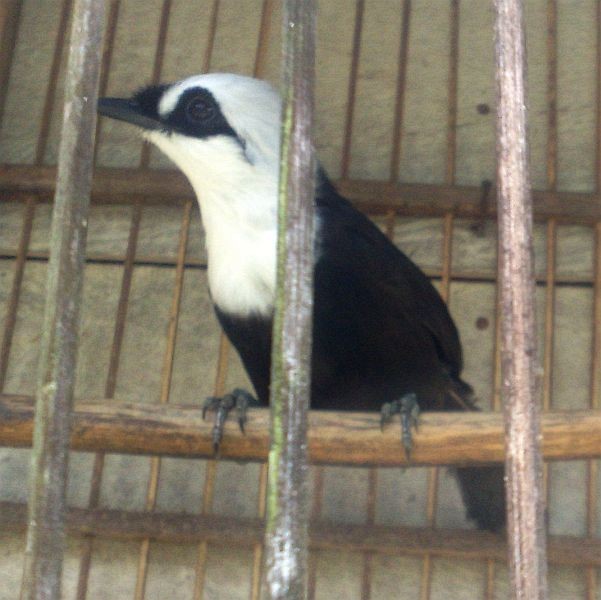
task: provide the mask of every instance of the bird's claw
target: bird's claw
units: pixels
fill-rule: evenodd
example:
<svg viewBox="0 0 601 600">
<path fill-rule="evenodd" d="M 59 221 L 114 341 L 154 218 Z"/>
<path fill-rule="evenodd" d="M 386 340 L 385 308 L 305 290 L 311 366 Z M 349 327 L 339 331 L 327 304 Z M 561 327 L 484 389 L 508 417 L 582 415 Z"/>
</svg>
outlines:
<svg viewBox="0 0 601 600">
<path fill-rule="evenodd" d="M 418 428 L 420 410 L 416 394 L 414 393 L 410 393 L 403 395 L 400 399 L 382 404 L 380 425 L 383 431 L 385 423 L 389 421 L 393 415 L 399 413 L 401 420 L 401 437 L 407 460 L 410 460 L 413 443 L 411 430 L 412 426 L 417 432 Z"/>
<path fill-rule="evenodd" d="M 225 422 L 232 409 L 236 409 L 238 423 L 241 431 L 245 433 L 245 424 L 247 420 L 247 410 L 249 405 L 256 404 L 254 397 L 243 389 L 237 388 L 221 397 L 208 397 L 205 401 L 202 408 L 202 418 L 205 419 L 206 414 L 209 410 L 215 412 L 214 424 L 212 432 L 212 438 L 214 454 L 218 455 L 221 441 L 223 437 L 223 431 Z"/>
</svg>

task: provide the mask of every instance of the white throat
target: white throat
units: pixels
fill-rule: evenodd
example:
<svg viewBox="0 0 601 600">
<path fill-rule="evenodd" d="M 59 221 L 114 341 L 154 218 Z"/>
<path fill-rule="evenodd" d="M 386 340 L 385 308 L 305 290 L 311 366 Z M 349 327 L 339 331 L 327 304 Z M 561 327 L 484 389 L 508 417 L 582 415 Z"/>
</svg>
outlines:
<svg viewBox="0 0 601 600">
<path fill-rule="evenodd" d="M 273 165 L 251 164 L 244 156 L 242 149 L 234 139 L 224 136 L 201 140 L 173 134 L 168 137 L 160 133 L 150 133 L 146 135 L 177 164 L 187 176 L 195 190 L 206 234 L 209 288 L 214 303 L 225 313 L 243 317 L 253 314 L 267 316 L 272 313 L 275 293 L 277 230 L 277 168 Z"/>
</svg>

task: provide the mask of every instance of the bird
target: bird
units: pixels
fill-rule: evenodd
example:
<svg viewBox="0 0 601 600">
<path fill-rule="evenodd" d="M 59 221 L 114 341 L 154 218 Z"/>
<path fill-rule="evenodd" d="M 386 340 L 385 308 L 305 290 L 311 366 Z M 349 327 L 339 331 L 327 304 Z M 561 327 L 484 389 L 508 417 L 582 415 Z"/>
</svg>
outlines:
<svg viewBox="0 0 601 600">
<path fill-rule="evenodd" d="M 208 285 L 218 322 L 239 354 L 256 394 L 238 388 L 220 398 L 208 398 L 202 411 L 215 410 L 215 445 L 219 444 L 225 419 L 234 408 L 243 429 L 248 406 L 269 404 L 271 342 L 276 286 L 277 217 L 282 97 L 267 81 L 231 73 L 204 73 L 174 83 L 144 86 L 128 98 L 99 98 L 98 113 L 133 125 L 186 175 L 197 197 L 206 238 Z M 426 275 L 377 226 L 338 192 L 321 165 L 317 167 L 314 199 L 315 221 L 313 283 L 314 295 L 310 409 L 380 411 L 382 426 L 397 412 L 401 415 L 403 443 L 408 454 L 412 448 L 411 428 L 416 425 L 419 411 L 477 411 L 472 387 L 461 378 L 463 359 L 459 333 L 446 305 Z M 468 517 L 479 528 L 499 532 L 505 525 L 504 469 L 502 465 L 457 466 L 456 474 Z"/>
</svg>

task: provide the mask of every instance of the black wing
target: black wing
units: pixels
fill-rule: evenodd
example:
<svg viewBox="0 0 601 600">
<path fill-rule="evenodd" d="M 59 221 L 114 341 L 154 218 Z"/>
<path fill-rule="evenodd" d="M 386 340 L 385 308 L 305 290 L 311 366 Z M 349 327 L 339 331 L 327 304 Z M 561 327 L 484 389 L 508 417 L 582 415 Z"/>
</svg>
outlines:
<svg viewBox="0 0 601 600">
<path fill-rule="evenodd" d="M 452 408 L 447 397 L 450 389 L 468 397 L 471 389 L 461 381 L 462 353 L 458 332 L 443 300 L 425 275 L 411 260 L 395 247 L 373 223 L 337 193 L 334 187 L 322 176 L 316 200 L 318 227 L 316 247 L 314 350 L 314 404 L 341 409 L 344 395 L 352 408 L 372 409 L 387 399 L 411 391 L 417 392 L 424 408 Z M 339 400 L 325 400 L 337 396 L 335 390 L 341 381 L 350 385 L 343 385 Z"/>
</svg>

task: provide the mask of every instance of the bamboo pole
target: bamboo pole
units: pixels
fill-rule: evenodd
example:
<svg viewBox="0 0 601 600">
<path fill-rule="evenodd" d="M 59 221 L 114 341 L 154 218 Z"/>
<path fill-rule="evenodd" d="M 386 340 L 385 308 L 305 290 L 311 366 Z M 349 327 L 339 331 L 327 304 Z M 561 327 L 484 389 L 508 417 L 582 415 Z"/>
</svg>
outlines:
<svg viewBox="0 0 601 600">
<path fill-rule="evenodd" d="M 213 457 L 212 423 L 203 420 L 199 406 L 158 405 L 145 402 L 127 403 L 112 398 L 108 400 L 76 402 L 72 416 L 71 447 L 75 450 L 186 457 Z M 380 432 L 379 413 L 311 411 L 309 417 L 308 449 L 310 462 L 318 464 L 393 466 L 407 466 L 398 429 L 393 423 Z M 502 462 L 504 457 L 503 418 L 499 413 L 448 413 L 428 412 L 421 415 L 419 431 L 415 432 L 410 466 L 489 463 Z M 570 410 L 566 411 L 552 411 L 542 416 L 543 452 L 546 460 L 573 460 L 601 457 L 601 412 L 593 410 Z M 221 458 L 248 461 L 265 461 L 269 447 L 269 409 L 254 408 L 249 411 L 244 434 L 233 420 L 225 424 L 225 435 L 219 450 Z M 34 406 L 32 397 L 0 394 L 0 446 L 26 447 L 31 445 Z"/>
<path fill-rule="evenodd" d="M 540 435 L 540 420 L 536 371 L 537 367 L 532 229 L 532 207 L 528 166 L 525 85 L 525 42 L 522 0 L 496 0 L 495 42 L 497 91 L 497 128 L 499 243 L 501 271 L 501 331 L 502 389 L 506 431 L 506 456 L 509 564 L 514 599 L 543 600 L 547 598 L 546 566 L 546 543 L 544 527 L 544 500 Z"/>
<path fill-rule="evenodd" d="M 65 106 L 51 235 L 46 302 L 36 395 L 36 409 L 30 489 L 29 518 L 22 599 L 59 599 L 64 539 L 65 500 L 70 423 L 76 359 L 78 314 L 81 291 L 88 210 L 92 176 L 92 164 L 96 115 L 96 101 L 100 67 L 104 4 L 103 0 L 77 0 L 73 15 L 65 97 Z"/>
<path fill-rule="evenodd" d="M 310 400 L 311 376 L 313 241 L 315 166 L 312 138 L 316 2 L 312 0 L 286 0 L 283 18 L 284 51 L 282 129 L 278 214 L 277 283 L 272 350 L 270 399 L 271 413 L 271 440 L 267 497 L 266 560 L 266 585 L 268 598 L 300 600 L 307 595 L 308 499 L 307 478 L 307 414 Z"/>
</svg>

